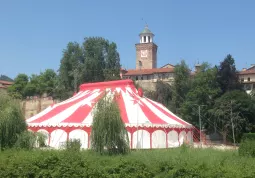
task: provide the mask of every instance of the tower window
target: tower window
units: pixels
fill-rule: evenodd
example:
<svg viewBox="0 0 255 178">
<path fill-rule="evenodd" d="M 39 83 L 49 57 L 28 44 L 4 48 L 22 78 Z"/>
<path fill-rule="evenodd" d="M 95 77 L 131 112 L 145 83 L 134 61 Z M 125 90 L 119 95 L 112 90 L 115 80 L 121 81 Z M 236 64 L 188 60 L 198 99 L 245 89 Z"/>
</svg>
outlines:
<svg viewBox="0 0 255 178">
<path fill-rule="evenodd" d="M 139 61 L 139 66 L 140 70 L 142 67 L 142 63 L 143 62 Z"/>
<path fill-rule="evenodd" d="M 146 36 L 143 36 L 144 40 L 144 43 L 146 43 Z"/>
<path fill-rule="evenodd" d="M 150 41 L 150 36 L 148 36 L 148 41 L 150 44 L 151 39 Z"/>
</svg>

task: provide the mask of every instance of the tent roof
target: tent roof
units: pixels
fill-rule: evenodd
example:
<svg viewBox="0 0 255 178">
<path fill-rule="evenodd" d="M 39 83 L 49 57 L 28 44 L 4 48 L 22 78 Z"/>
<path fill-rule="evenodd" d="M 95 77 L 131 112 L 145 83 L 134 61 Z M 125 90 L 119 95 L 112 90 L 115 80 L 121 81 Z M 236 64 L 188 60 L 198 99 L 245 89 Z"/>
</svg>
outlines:
<svg viewBox="0 0 255 178">
<path fill-rule="evenodd" d="M 176 128 L 191 127 L 192 125 L 184 121 L 178 117 L 161 104 L 144 97 L 139 96 L 138 92 L 135 87 L 132 80 L 118 80 L 120 81 L 115 81 L 94 83 L 82 84 L 78 93 L 72 97 L 60 103 L 50 106 L 43 111 L 28 119 L 27 118 L 28 127 L 72 127 L 91 126 L 93 121 L 93 111 L 97 108 L 94 107 L 99 100 L 106 95 L 106 97 L 115 97 L 120 109 L 122 119 L 126 126 L 133 127 L 141 126 L 146 127 L 171 127 Z"/>
</svg>

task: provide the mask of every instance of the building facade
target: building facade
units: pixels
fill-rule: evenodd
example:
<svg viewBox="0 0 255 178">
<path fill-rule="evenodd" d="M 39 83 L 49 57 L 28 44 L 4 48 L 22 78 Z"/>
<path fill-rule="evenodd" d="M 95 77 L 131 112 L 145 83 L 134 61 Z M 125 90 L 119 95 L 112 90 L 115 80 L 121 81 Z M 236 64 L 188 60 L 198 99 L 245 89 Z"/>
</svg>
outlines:
<svg viewBox="0 0 255 178">
<path fill-rule="evenodd" d="M 250 68 L 244 69 L 238 73 L 240 81 L 243 85 L 244 89 L 247 93 L 251 93 L 252 90 L 255 90 L 255 64 L 252 64 Z"/>
<path fill-rule="evenodd" d="M 0 80 L 0 92 L 6 92 L 8 87 L 12 85 L 14 83 L 12 82 Z"/>
</svg>

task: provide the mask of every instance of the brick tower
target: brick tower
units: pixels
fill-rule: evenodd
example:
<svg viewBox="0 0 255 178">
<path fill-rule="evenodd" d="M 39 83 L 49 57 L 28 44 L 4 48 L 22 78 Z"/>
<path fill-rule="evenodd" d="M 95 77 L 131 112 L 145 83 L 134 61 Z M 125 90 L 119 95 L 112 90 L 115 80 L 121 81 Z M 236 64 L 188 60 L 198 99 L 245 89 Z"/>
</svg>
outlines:
<svg viewBox="0 0 255 178">
<path fill-rule="evenodd" d="M 147 25 L 146 25 L 144 30 L 140 33 L 140 43 L 135 45 L 136 47 L 136 69 L 148 69 L 157 68 L 157 45 L 153 43 L 153 40 L 154 34 L 149 30 Z"/>
</svg>

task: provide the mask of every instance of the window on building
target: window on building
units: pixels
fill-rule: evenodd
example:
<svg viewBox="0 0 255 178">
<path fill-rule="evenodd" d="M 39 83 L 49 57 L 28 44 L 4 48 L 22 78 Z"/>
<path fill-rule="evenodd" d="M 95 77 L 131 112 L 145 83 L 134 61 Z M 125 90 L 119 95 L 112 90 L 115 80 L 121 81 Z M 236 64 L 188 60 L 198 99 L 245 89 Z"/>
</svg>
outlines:
<svg viewBox="0 0 255 178">
<path fill-rule="evenodd" d="M 148 36 L 148 42 L 152 41 L 150 40 L 150 36 Z"/>
<path fill-rule="evenodd" d="M 165 74 L 162 74 L 162 79 L 165 79 Z"/>
<path fill-rule="evenodd" d="M 245 84 L 244 89 L 247 90 L 251 90 L 252 89 L 252 85 L 250 84 Z"/>
<path fill-rule="evenodd" d="M 151 75 L 148 75 L 147 78 L 147 80 L 150 80 L 151 79 Z"/>
<path fill-rule="evenodd" d="M 244 82 L 244 78 L 241 78 L 241 82 Z"/>
<path fill-rule="evenodd" d="M 143 76 L 141 76 L 141 80 L 143 80 Z"/>
<path fill-rule="evenodd" d="M 143 62 L 139 61 L 139 66 L 140 70 L 142 67 L 142 63 Z"/>
<path fill-rule="evenodd" d="M 249 78 L 248 76 L 247 81 L 250 81 L 250 77 Z"/>
<path fill-rule="evenodd" d="M 144 43 L 146 43 L 146 36 L 143 36 L 144 40 Z"/>
<path fill-rule="evenodd" d="M 136 76 L 136 80 L 138 80 L 138 76 Z"/>
</svg>

